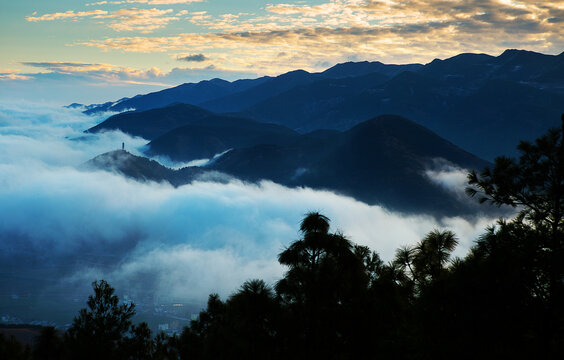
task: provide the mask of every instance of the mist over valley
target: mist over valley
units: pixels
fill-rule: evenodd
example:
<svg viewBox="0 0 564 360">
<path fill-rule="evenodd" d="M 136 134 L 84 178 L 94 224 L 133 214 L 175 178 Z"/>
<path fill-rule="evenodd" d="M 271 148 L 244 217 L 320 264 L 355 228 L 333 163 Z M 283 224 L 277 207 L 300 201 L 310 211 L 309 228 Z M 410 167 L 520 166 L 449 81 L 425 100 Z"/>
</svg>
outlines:
<svg viewBox="0 0 564 360">
<path fill-rule="evenodd" d="M 107 279 L 124 299 L 137 303 L 138 320 L 148 321 L 151 327 L 176 321 L 179 330 L 203 308 L 210 292 L 227 298 L 243 281 L 259 278 L 272 285 L 284 275 L 284 267 L 277 262 L 277 255 L 300 237 L 299 224 L 304 215 L 315 210 L 331 218 L 333 228 L 358 244 L 377 250 L 384 261 L 392 261 L 399 246 L 415 244 L 433 229 L 451 229 L 460 239 L 454 255 L 464 257 L 486 228 L 500 216 L 512 216 L 511 208 L 484 207 L 464 194 L 468 172 L 490 166 L 493 155 L 501 155 L 520 138 L 531 138 L 553 125 L 563 102 L 560 78 L 546 78 L 545 63 L 530 62 L 530 58 L 557 64 L 563 58 L 509 50 L 498 57 L 467 54 L 425 65 L 389 65 L 365 62 L 340 64 L 318 74 L 297 71 L 279 76 L 229 82 L 213 79 L 101 105 L 73 105 L 64 107 L 26 101 L 0 103 L 0 111 L 0 307 L 4 321 L 68 326 L 90 291 L 90 283 L 96 279 Z M 499 87 L 501 94 L 494 103 L 484 100 Z M 522 61 L 509 70 L 503 70 L 513 61 Z M 542 98 L 547 106 L 533 106 Z"/>
</svg>

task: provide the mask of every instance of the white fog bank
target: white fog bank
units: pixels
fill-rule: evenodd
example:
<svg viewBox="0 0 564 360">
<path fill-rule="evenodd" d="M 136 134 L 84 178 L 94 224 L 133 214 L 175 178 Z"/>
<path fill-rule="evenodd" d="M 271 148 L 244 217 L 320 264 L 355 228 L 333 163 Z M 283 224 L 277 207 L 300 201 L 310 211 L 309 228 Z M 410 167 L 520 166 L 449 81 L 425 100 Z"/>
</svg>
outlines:
<svg viewBox="0 0 564 360">
<path fill-rule="evenodd" d="M 130 152 L 137 153 L 147 142 L 143 139 L 130 137 L 120 132 L 110 132 L 80 140 L 83 130 L 104 119 L 87 117 L 74 110 L 28 104 L 0 104 L 0 255 L 4 272 L 0 293 L 9 294 L 21 290 L 14 275 L 22 267 L 32 273 L 43 273 L 43 278 L 33 278 L 36 283 L 72 287 L 88 285 L 94 280 L 104 278 L 117 288 L 135 289 L 202 303 L 212 291 L 224 296 L 234 291 L 247 279 L 260 278 L 272 284 L 282 276 L 284 269 L 276 262 L 277 254 L 300 236 L 298 230 L 300 221 L 307 212 L 318 211 L 331 218 L 332 231 L 341 231 L 354 242 L 368 246 L 379 253 L 384 260 L 391 260 L 397 246 L 416 243 L 428 232 L 436 228 L 453 230 L 461 240 L 455 255 L 464 256 L 474 241 L 494 219 L 477 217 L 473 219 L 453 218 L 436 219 L 423 215 L 404 215 L 329 192 L 302 188 L 292 189 L 269 182 L 251 184 L 235 181 L 220 183 L 202 181 L 175 188 L 167 184 L 140 183 L 103 171 L 85 172 L 75 169 L 78 165 L 101 153 L 117 149 L 123 141 Z M 439 174 L 449 185 L 451 179 Z"/>
</svg>

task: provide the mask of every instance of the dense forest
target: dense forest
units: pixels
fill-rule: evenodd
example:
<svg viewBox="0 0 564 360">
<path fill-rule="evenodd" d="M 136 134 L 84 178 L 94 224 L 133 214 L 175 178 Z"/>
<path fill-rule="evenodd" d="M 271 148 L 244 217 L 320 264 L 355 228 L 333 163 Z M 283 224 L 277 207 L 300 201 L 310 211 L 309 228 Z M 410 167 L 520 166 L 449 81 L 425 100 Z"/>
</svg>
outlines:
<svg viewBox="0 0 564 360">
<path fill-rule="evenodd" d="M 346 359 L 369 358 L 397 359 L 560 358 L 564 352 L 564 116 L 562 129 L 552 129 L 534 142 L 520 142 L 518 158 L 498 157 L 492 167 L 468 175 L 467 195 L 487 204 L 514 207 L 517 215 L 510 219 L 502 219 L 485 230 L 465 258 L 453 258 L 452 253 L 459 241 L 452 231 L 432 230 L 418 244 L 397 249 L 394 259 L 386 264 L 373 249 L 355 244 L 343 234 L 330 232 L 330 219 L 319 213 L 308 213 L 300 224 L 301 238 L 279 253 L 278 261 L 287 268 L 284 277 L 271 286 L 260 280 L 249 280 L 224 301 L 216 294 L 210 295 L 206 307 L 179 336 L 153 335 L 146 323 L 132 324 L 135 305 L 120 302 L 113 289 L 105 280 L 95 281 L 86 308 L 81 310 L 66 333 L 60 334 L 52 327 L 44 327 L 32 348 L 22 346 L 14 339 L 0 336 L 0 358 L 5 359 L 285 359 Z"/>
</svg>

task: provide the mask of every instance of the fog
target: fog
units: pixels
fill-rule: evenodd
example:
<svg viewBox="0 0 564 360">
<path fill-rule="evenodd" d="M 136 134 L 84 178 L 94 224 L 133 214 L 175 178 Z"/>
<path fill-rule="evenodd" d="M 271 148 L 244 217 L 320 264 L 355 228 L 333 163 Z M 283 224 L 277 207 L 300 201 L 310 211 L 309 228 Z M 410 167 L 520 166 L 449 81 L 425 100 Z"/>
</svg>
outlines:
<svg viewBox="0 0 564 360">
<path fill-rule="evenodd" d="M 465 189 L 467 185 L 467 180 L 468 170 L 459 167 L 452 163 L 451 163 L 444 159 L 434 159 L 432 166 L 424 173 L 431 181 L 452 193 L 458 198 L 462 200 L 467 199 L 465 192 Z"/>
<path fill-rule="evenodd" d="M 276 261 L 277 254 L 300 236 L 298 230 L 300 221 L 307 212 L 318 211 L 331 218 L 332 231 L 341 231 L 354 242 L 371 247 L 386 261 L 391 260 L 397 246 L 415 243 L 434 228 L 453 230 L 461 241 L 455 255 L 464 256 L 474 241 L 494 219 L 476 217 L 471 219 L 453 218 L 435 219 L 429 216 L 402 215 L 329 192 L 302 188 L 288 188 L 266 181 L 254 185 L 235 180 L 220 183 L 202 180 L 176 188 L 165 183 L 137 182 L 109 172 L 77 170 L 78 166 L 96 155 L 120 148 L 123 141 L 128 151 L 138 154 L 147 141 L 116 132 L 85 136 L 82 131 L 103 120 L 104 116 L 88 117 L 77 111 L 43 104 L 0 104 L 0 286 L 0 297 L 15 299 L 23 296 L 38 297 L 56 291 L 81 301 L 90 293 L 90 282 L 104 278 L 121 293 L 146 295 L 202 304 L 210 293 L 216 292 L 225 298 L 246 280 L 259 277 L 272 285 L 285 271 Z M 459 182 L 461 169 L 444 170 L 427 175 L 451 187 Z"/>
</svg>

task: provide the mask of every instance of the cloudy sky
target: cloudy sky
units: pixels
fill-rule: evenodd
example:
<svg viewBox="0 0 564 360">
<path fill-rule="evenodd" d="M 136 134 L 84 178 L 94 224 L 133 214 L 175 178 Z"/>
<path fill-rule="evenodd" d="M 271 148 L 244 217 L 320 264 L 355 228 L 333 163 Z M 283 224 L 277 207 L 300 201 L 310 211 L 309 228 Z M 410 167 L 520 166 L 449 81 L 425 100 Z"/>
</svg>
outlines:
<svg viewBox="0 0 564 360">
<path fill-rule="evenodd" d="M 311 71 L 318 71 L 340 62 L 352 60 L 377 60 L 390 63 L 428 62 L 435 58 L 444 58 L 463 52 L 481 52 L 497 55 L 507 48 L 517 48 L 557 55 L 564 50 L 564 1 L 500 0 L 316 0 L 299 1 L 223 0 L 129 0 L 107 1 L 71 0 L 46 1 L 24 0 L 1 0 L 0 23 L 0 98 L 18 98 L 32 96 L 40 100 L 64 102 L 71 100 L 89 103 L 157 89 L 186 82 L 219 77 L 227 79 L 272 75 L 299 68 Z"/>
</svg>

